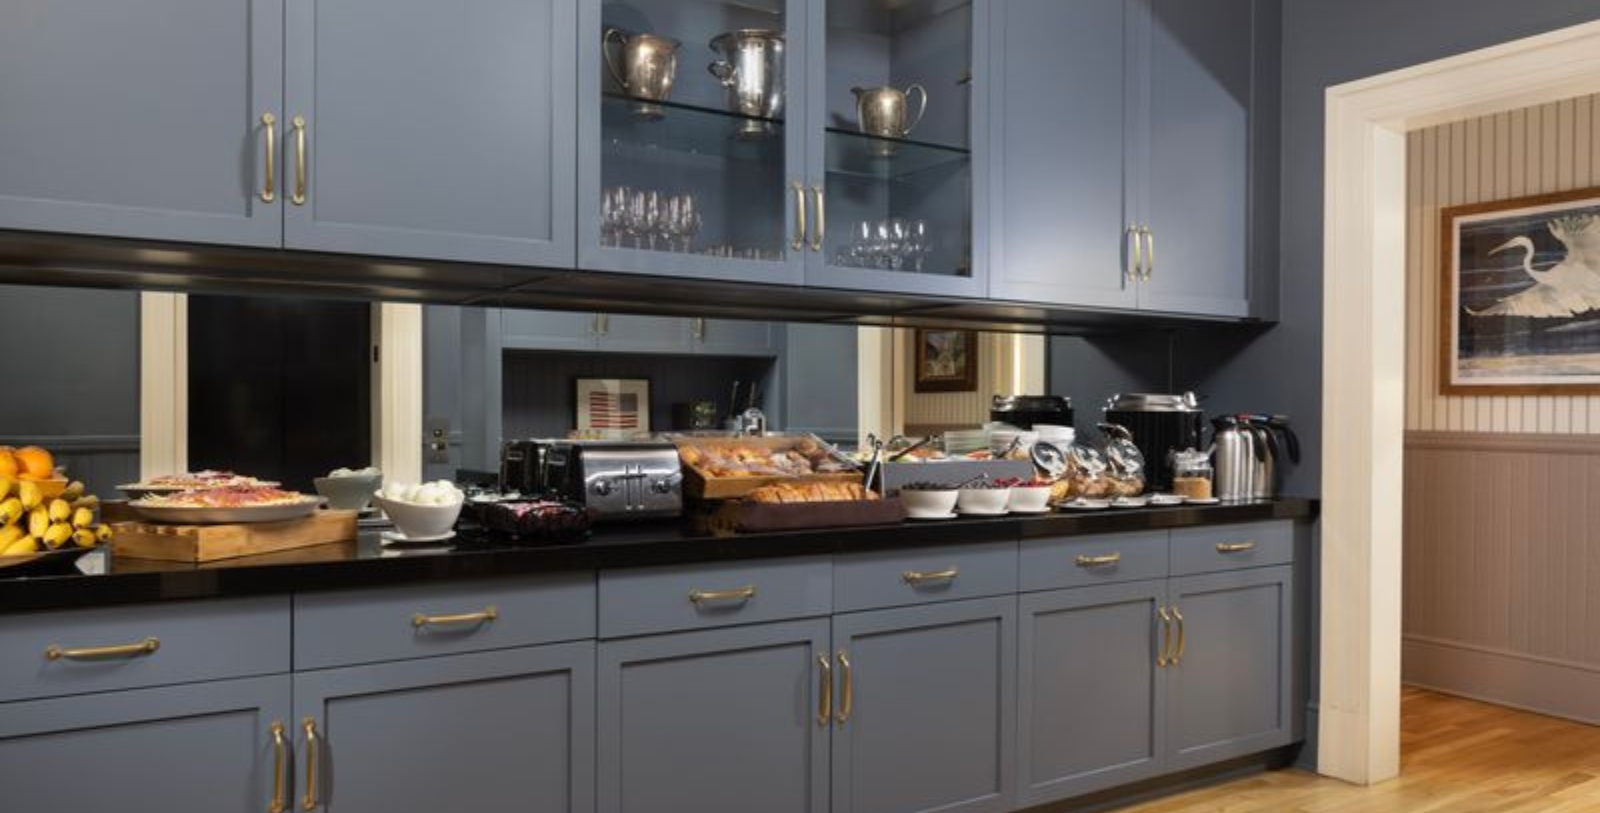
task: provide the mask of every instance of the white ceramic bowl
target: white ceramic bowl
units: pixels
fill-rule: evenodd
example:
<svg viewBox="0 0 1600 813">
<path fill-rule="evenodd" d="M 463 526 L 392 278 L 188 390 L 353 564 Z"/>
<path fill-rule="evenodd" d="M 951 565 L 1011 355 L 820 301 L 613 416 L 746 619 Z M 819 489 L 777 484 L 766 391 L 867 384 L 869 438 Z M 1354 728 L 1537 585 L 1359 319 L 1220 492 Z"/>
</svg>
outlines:
<svg viewBox="0 0 1600 813">
<path fill-rule="evenodd" d="M 1006 512 L 1009 499 L 1010 488 L 964 488 L 958 492 L 957 507 L 962 513 L 981 514 L 1002 514 Z"/>
<path fill-rule="evenodd" d="M 380 489 L 383 480 L 381 472 L 367 475 L 357 475 L 338 477 L 316 477 L 313 482 L 316 492 L 327 499 L 330 509 L 363 511 L 370 503 L 374 493 Z"/>
<path fill-rule="evenodd" d="M 899 489 L 899 497 L 908 515 L 919 517 L 943 517 L 952 513 L 957 503 L 958 491 L 954 489 L 942 490 L 919 490 Z"/>
<path fill-rule="evenodd" d="M 1011 511 L 1034 513 L 1039 513 L 1047 510 L 1052 488 L 1048 485 L 1042 486 L 1020 486 L 1010 489 L 1008 507 Z"/>
<path fill-rule="evenodd" d="M 401 534 L 412 539 L 423 539 L 441 536 L 451 531 L 462 509 L 462 502 L 444 505 L 427 505 L 390 500 L 374 493 L 370 499 L 389 517 Z"/>
</svg>

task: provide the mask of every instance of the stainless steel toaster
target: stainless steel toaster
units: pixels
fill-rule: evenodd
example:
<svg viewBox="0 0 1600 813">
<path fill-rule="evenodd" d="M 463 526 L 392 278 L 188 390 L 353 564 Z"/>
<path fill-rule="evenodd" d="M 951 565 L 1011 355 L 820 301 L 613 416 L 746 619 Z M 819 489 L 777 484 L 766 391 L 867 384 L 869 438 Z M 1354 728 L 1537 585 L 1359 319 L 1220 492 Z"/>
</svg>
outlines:
<svg viewBox="0 0 1600 813">
<path fill-rule="evenodd" d="M 589 507 L 597 521 L 673 517 L 682 513 L 682 472 L 676 446 L 669 442 L 554 441 L 544 453 L 545 486 L 548 491 Z"/>
</svg>

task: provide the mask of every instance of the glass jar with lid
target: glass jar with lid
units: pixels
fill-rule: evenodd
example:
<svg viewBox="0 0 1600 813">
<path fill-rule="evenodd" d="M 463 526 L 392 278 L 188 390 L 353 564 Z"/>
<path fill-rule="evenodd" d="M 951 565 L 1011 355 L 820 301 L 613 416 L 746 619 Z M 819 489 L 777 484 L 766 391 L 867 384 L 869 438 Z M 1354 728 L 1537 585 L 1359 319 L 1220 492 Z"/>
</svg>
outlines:
<svg viewBox="0 0 1600 813">
<path fill-rule="evenodd" d="M 1174 451 L 1172 455 L 1174 476 L 1173 481 L 1173 491 L 1176 495 L 1192 499 L 1210 499 L 1213 495 L 1212 483 L 1214 474 L 1209 453 L 1190 448 L 1183 451 Z"/>
</svg>

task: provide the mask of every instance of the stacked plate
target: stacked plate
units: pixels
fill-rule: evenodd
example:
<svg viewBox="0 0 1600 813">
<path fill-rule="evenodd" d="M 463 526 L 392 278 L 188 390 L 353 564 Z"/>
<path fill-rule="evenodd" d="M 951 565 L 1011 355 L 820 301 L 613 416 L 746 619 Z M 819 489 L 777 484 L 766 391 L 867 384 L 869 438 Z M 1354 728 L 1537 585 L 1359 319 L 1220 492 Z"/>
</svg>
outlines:
<svg viewBox="0 0 1600 813">
<path fill-rule="evenodd" d="M 988 432 L 982 428 L 971 430 L 954 430 L 945 432 L 943 441 L 946 454 L 952 456 L 957 456 L 989 448 Z"/>
</svg>

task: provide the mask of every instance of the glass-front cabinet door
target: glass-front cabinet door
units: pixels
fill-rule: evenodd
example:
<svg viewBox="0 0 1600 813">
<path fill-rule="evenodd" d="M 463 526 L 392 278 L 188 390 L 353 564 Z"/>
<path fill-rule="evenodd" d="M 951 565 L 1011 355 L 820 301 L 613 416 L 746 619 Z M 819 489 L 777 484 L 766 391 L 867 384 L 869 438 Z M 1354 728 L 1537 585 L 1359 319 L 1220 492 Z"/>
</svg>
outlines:
<svg viewBox="0 0 1600 813">
<path fill-rule="evenodd" d="M 579 257 L 582 268 L 665 276 L 796 284 L 803 282 L 807 247 L 804 131 L 794 122 L 804 112 L 807 41 L 805 0 L 599 0 L 579 3 Z"/>
<path fill-rule="evenodd" d="M 810 285 L 959 296 L 984 295 L 983 207 L 975 206 L 975 191 L 983 188 L 981 159 L 989 122 L 986 108 L 988 0 L 814 0 L 809 10 L 810 28 L 806 128 L 808 201 L 811 205 L 806 280 Z"/>
</svg>

